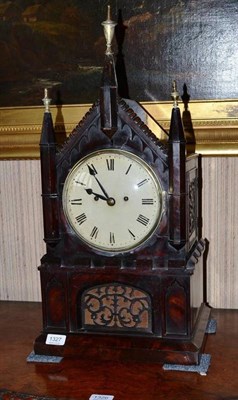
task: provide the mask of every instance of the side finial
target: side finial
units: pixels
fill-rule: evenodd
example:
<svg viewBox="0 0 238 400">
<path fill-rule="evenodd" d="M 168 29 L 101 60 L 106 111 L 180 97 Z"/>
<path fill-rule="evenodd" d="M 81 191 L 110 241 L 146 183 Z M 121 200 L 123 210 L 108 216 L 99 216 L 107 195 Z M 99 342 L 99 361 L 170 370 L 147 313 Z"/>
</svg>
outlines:
<svg viewBox="0 0 238 400">
<path fill-rule="evenodd" d="M 50 106 L 51 100 L 52 99 L 48 98 L 48 90 L 46 87 L 44 90 L 44 98 L 42 100 L 45 107 L 45 112 L 50 112 Z"/>
<path fill-rule="evenodd" d="M 117 23 L 111 20 L 111 9 L 110 5 L 108 5 L 107 20 L 104 21 L 103 20 L 102 25 L 104 29 L 104 33 L 106 41 L 106 50 L 105 54 L 107 55 L 111 55 L 113 54 L 111 46 L 112 46 L 112 40 L 114 35 L 115 27 L 117 24 Z"/>
<path fill-rule="evenodd" d="M 174 108 L 178 108 L 178 104 L 179 94 L 177 90 L 177 85 L 175 80 L 174 79 L 172 87 L 172 91 L 171 96 L 173 100 L 173 106 Z"/>
</svg>

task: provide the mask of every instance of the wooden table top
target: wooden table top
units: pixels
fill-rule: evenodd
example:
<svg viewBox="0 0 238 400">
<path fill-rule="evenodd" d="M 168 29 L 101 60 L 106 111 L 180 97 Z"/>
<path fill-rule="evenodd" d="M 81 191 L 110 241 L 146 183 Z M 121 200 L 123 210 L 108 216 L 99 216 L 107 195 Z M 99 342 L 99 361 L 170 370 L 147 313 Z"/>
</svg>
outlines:
<svg viewBox="0 0 238 400">
<path fill-rule="evenodd" d="M 41 328 L 41 303 L 13 302 L 0 302 L 0 337 L 1 341 L 0 362 L 0 389 L 6 389 L 35 395 L 74 400 L 88 400 L 92 394 L 114 395 L 114 400 L 213 400 L 238 400 L 238 310 L 212 310 L 212 316 L 217 322 L 217 333 L 208 335 L 204 352 L 211 355 L 211 363 L 207 376 L 202 376 L 197 373 L 187 372 L 164 371 L 161 364 L 126 363 L 105 362 L 74 359 L 65 359 L 59 364 L 26 363 L 26 359 L 33 349 L 33 342 L 40 332 Z"/>
</svg>

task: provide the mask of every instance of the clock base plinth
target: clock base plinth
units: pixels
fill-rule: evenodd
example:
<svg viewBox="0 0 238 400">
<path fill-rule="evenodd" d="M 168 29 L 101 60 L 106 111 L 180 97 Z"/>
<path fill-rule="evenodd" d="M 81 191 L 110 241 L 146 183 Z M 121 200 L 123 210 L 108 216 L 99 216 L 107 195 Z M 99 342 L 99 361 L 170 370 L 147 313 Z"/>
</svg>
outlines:
<svg viewBox="0 0 238 400">
<path fill-rule="evenodd" d="M 176 339 L 162 338 L 150 336 L 107 334 L 100 333 L 100 334 L 87 332 L 74 334 L 70 333 L 66 334 L 66 341 L 63 346 L 51 345 L 46 344 L 47 333 L 43 333 L 35 339 L 34 350 L 35 354 L 42 355 L 60 356 L 66 358 L 74 358 L 102 360 L 111 360 L 123 362 L 135 361 L 136 362 L 150 362 L 189 365 L 198 364 L 205 345 L 206 337 L 206 330 L 210 317 L 210 308 L 202 304 L 200 310 L 199 316 L 191 338 L 187 339 Z M 63 332 L 57 332 L 58 335 Z"/>
</svg>

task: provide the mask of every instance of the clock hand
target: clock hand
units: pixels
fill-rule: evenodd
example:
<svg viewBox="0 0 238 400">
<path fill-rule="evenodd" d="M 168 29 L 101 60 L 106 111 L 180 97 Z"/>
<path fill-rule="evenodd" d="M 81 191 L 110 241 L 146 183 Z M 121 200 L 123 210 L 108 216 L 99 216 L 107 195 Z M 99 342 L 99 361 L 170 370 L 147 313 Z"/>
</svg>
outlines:
<svg viewBox="0 0 238 400">
<path fill-rule="evenodd" d="M 88 188 L 90 189 L 85 189 L 88 194 L 90 195 L 92 194 L 96 196 L 96 197 L 106 201 L 108 200 L 108 198 L 104 196 L 99 194 L 92 191 L 92 189 Z"/>
<path fill-rule="evenodd" d="M 88 188 L 90 189 L 85 189 L 86 191 L 89 195 L 93 194 L 95 196 L 95 200 L 98 200 L 99 198 L 106 201 L 109 206 L 114 206 L 116 203 L 115 199 L 111 197 L 108 197 L 108 198 L 104 196 L 99 194 L 92 191 L 92 189 Z"/>
<path fill-rule="evenodd" d="M 94 176 L 95 180 L 96 180 L 100 188 L 108 200 L 109 198 L 109 196 L 104 188 L 96 176 L 96 173 L 94 169 L 89 165 L 87 165 L 89 170 L 89 174 L 93 176 Z"/>
</svg>

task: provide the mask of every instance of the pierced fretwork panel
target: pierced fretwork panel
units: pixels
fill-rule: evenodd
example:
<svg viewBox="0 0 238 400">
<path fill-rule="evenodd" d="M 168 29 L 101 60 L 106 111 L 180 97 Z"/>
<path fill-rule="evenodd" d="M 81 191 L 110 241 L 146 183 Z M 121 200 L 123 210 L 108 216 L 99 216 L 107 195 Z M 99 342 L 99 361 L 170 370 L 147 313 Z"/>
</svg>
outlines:
<svg viewBox="0 0 238 400">
<path fill-rule="evenodd" d="M 191 248 L 196 240 L 198 239 L 198 213 L 199 209 L 198 198 L 198 170 L 196 166 L 187 171 L 187 192 L 188 196 L 187 201 L 188 199 L 187 208 L 187 232 L 189 243 L 189 248 Z"/>
<path fill-rule="evenodd" d="M 191 237 L 196 229 L 197 217 L 197 179 L 194 179 L 194 180 L 190 182 L 189 189 L 189 237 Z"/>
<path fill-rule="evenodd" d="M 146 293 L 134 287 L 116 283 L 111 283 L 106 285 L 101 285 L 95 286 L 84 292 L 82 296 L 81 307 L 83 328 L 98 330 L 99 329 L 104 330 L 135 331 L 152 332 L 151 301 L 150 296 Z"/>
</svg>

